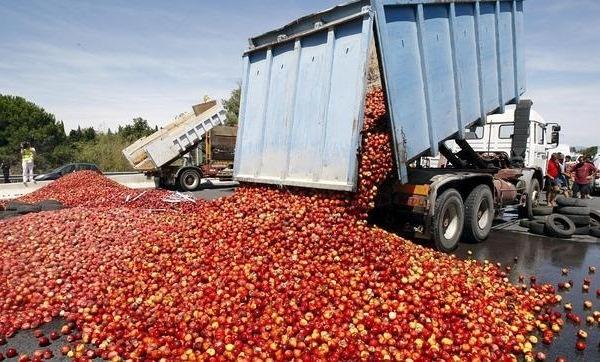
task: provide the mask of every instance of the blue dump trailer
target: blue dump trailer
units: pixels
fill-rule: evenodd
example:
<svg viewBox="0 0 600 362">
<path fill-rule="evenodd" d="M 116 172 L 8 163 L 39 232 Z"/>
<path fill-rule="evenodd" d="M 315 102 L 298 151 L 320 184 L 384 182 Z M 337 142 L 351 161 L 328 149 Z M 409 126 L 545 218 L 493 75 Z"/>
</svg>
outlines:
<svg viewBox="0 0 600 362">
<path fill-rule="evenodd" d="M 537 202 L 542 176 L 541 170 L 522 168 L 523 138 L 527 138 L 531 102 L 519 99 L 525 91 L 523 40 L 523 0 L 364 0 L 345 4 L 301 18 L 283 27 L 250 39 L 250 46 L 243 56 L 244 63 L 240 117 L 233 176 L 237 181 L 354 192 L 358 182 L 358 158 L 366 92 L 371 87 L 382 86 L 387 98 L 390 123 L 393 135 L 397 177 L 380 189 L 375 215 L 383 215 L 400 229 L 417 237 L 433 239 L 439 250 L 452 251 L 460 239 L 482 241 L 489 235 L 493 219 L 507 204 L 519 204 L 525 212 L 530 212 Z M 465 129 L 485 123 L 487 115 L 504 111 L 505 105 L 517 104 L 513 145 L 509 167 L 492 164 L 475 152 L 465 140 Z M 422 156 L 436 156 L 439 152 L 452 163 L 452 168 L 425 169 L 418 166 Z M 454 154 L 443 143 L 453 139 L 462 149 Z"/>
</svg>

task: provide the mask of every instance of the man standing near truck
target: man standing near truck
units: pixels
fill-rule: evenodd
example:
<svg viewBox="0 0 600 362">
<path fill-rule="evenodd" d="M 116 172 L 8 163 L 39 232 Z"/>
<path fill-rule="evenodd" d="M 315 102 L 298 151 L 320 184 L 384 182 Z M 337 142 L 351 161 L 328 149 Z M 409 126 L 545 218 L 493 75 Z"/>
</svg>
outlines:
<svg viewBox="0 0 600 362">
<path fill-rule="evenodd" d="M 34 158 L 36 151 L 28 142 L 23 142 L 21 146 L 22 163 L 23 171 L 23 183 L 25 184 L 28 182 L 36 182 L 33 178 Z"/>
<path fill-rule="evenodd" d="M 586 156 L 579 156 L 577 164 L 573 168 L 572 172 L 574 177 L 573 192 L 576 197 L 584 199 L 586 198 L 591 199 L 590 192 L 591 194 L 591 183 L 593 180 L 595 175 L 598 171 L 594 165 L 590 162 L 590 158 Z"/>
</svg>

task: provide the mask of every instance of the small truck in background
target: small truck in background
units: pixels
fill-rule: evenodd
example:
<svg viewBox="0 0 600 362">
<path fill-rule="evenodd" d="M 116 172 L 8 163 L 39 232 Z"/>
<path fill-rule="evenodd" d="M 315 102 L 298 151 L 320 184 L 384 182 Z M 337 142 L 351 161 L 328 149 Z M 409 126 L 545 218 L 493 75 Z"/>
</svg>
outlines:
<svg viewBox="0 0 600 362">
<path fill-rule="evenodd" d="M 382 87 L 386 96 L 396 169 L 394 176 L 378 189 L 374 214 L 382 214 L 404 232 L 418 238 L 432 239 L 438 250 L 450 253 L 460 241 L 481 242 L 488 237 L 495 217 L 508 206 L 518 206 L 522 213 L 530 215 L 538 201 L 544 173 L 537 167 L 524 167 L 532 122 L 531 101 L 521 98 L 525 92 L 523 0 L 453 0 L 441 1 L 419 0 L 359 0 L 303 17 L 285 26 L 250 39 L 250 48 L 245 52 L 240 115 L 233 179 L 242 182 L 353 192 L 358 190 L 358 170 L 365 95 L 370 88 Z M 487 123 L 490 118 L 507 113 L 507 104 L 516 106 L 512 116 L 514 127 L 509 152 L 497 157 L 484 157 L 467 141 L 468 130 Z M 422 168 L 417 163 L 424 157 L 435 157 L 440 153 L 447 159 L 450 168 Z M 553 128 L 551 138 L 557 144 L 559 128 Z M 446 147 L 446 141 L 455 141 L 456 149 Z"/>
<path fill-rule="evenodd" d="M 233 177 L 233 168 L 237 130 L 237 126 L 216 126 L 208 132 L 205 136 L 203 145 L 197 148 L 196 157 L 198 164 L 202 164 L 202 170 L 205 177 L 213 178 L 217 178 L 221 180 L 231 180 Z"/>
<path fill-rule="evenodd" d="M 212 100 L 192 107 L 194 112 L 184 113 L 176 118 L 170 123 L 153 134 L 137 141 L 123 150 L 123 154 L 135 170 L 158 178 L 161 187 L 177 188 L 183 191 L 195 191 L 201 186 L 201 179 L 205 176 L 200 163 L 193 161 L 192 153 L 200 146 L 205 137 L 213 128 L 226 124 L 226 112 L 221 102 Z"/>
</svg>

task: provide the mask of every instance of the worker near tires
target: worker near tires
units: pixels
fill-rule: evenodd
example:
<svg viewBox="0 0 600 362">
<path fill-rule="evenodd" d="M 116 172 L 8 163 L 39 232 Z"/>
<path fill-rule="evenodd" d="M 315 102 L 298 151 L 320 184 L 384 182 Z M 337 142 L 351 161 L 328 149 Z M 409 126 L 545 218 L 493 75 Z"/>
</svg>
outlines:
<svg viewBox="0 0 600 362">
<path fill-rule="evenodd" d="M 2 171 L 4 182 L 5 183 L 9 183 L 10 181 L 9 179 L 10 175 L 10 163 L 7 161 L 2 161 L 0 165 L 0 168 Z"/>
<path fill-rule="evenodd" d="M 36 182 L 33 178 L 34 159 L 36 152 L 35 148 L 30 145 L 29 142 L 23 142 L 21 145 L 22 167 L 23 169 L 23 183 L 25 184 L 28 182 Z"/>
<path fill-rule="evenodd" d="M 548 161 L 546 173 L 546 182 L 547 202 L 549 206 L 557 206 L 555 201 L 557 193 L 559 190 L 558 178 L 560 177 L 561 173 L 561 167 L 558 161 L 557 154 L 552 154 L 549 161 Z"/>
<path fill-rule="evenodd" d="M 566 170 L 565 157 L 562 153 L 557 153 L 557 160 L 560 166 L 560 173 L 558 177 L 556 178 L 557 182 L 558 185 L 561 190 L 569 188 L 568 187 L 568 178 L 566 174 Z"/>
<path fill-rule="evenodd" d="M 580 156 L 577 161 L 577 164 L 573 166 L 571 171 L 573 175 L 573 181 L 574 181 L 572 190 L 575 196 L 575 197 L 584 199 L 586 198 L 591 199 L 590 192 L 591 194 L 591 183 L 598 171 L 588 156 Z"/>
</svg>

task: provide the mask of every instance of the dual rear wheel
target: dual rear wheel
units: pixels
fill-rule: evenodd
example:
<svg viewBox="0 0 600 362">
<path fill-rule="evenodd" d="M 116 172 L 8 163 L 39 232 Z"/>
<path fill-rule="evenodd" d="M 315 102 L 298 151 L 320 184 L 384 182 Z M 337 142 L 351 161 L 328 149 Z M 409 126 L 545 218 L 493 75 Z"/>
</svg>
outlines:
<svg viewBox="0 0 600 362">
<path fill-rule="evenodd" d="M 444 252 L 450 252 L 456 249 L 461 238 L 465 241 L 475 243 L 485 240 L 489 235 L 492 225 L 494 217 L 494 207 L 493 196 L 490 188 L 486 185 L 480 185 L 474 188 L 464 201 L 461 195 L 457 190 L 452 188 L 445 191 L 436 199 L 435 212 L 432 221 L 432 230 L 434 243 L 437 249 Z"/>
</svg>

